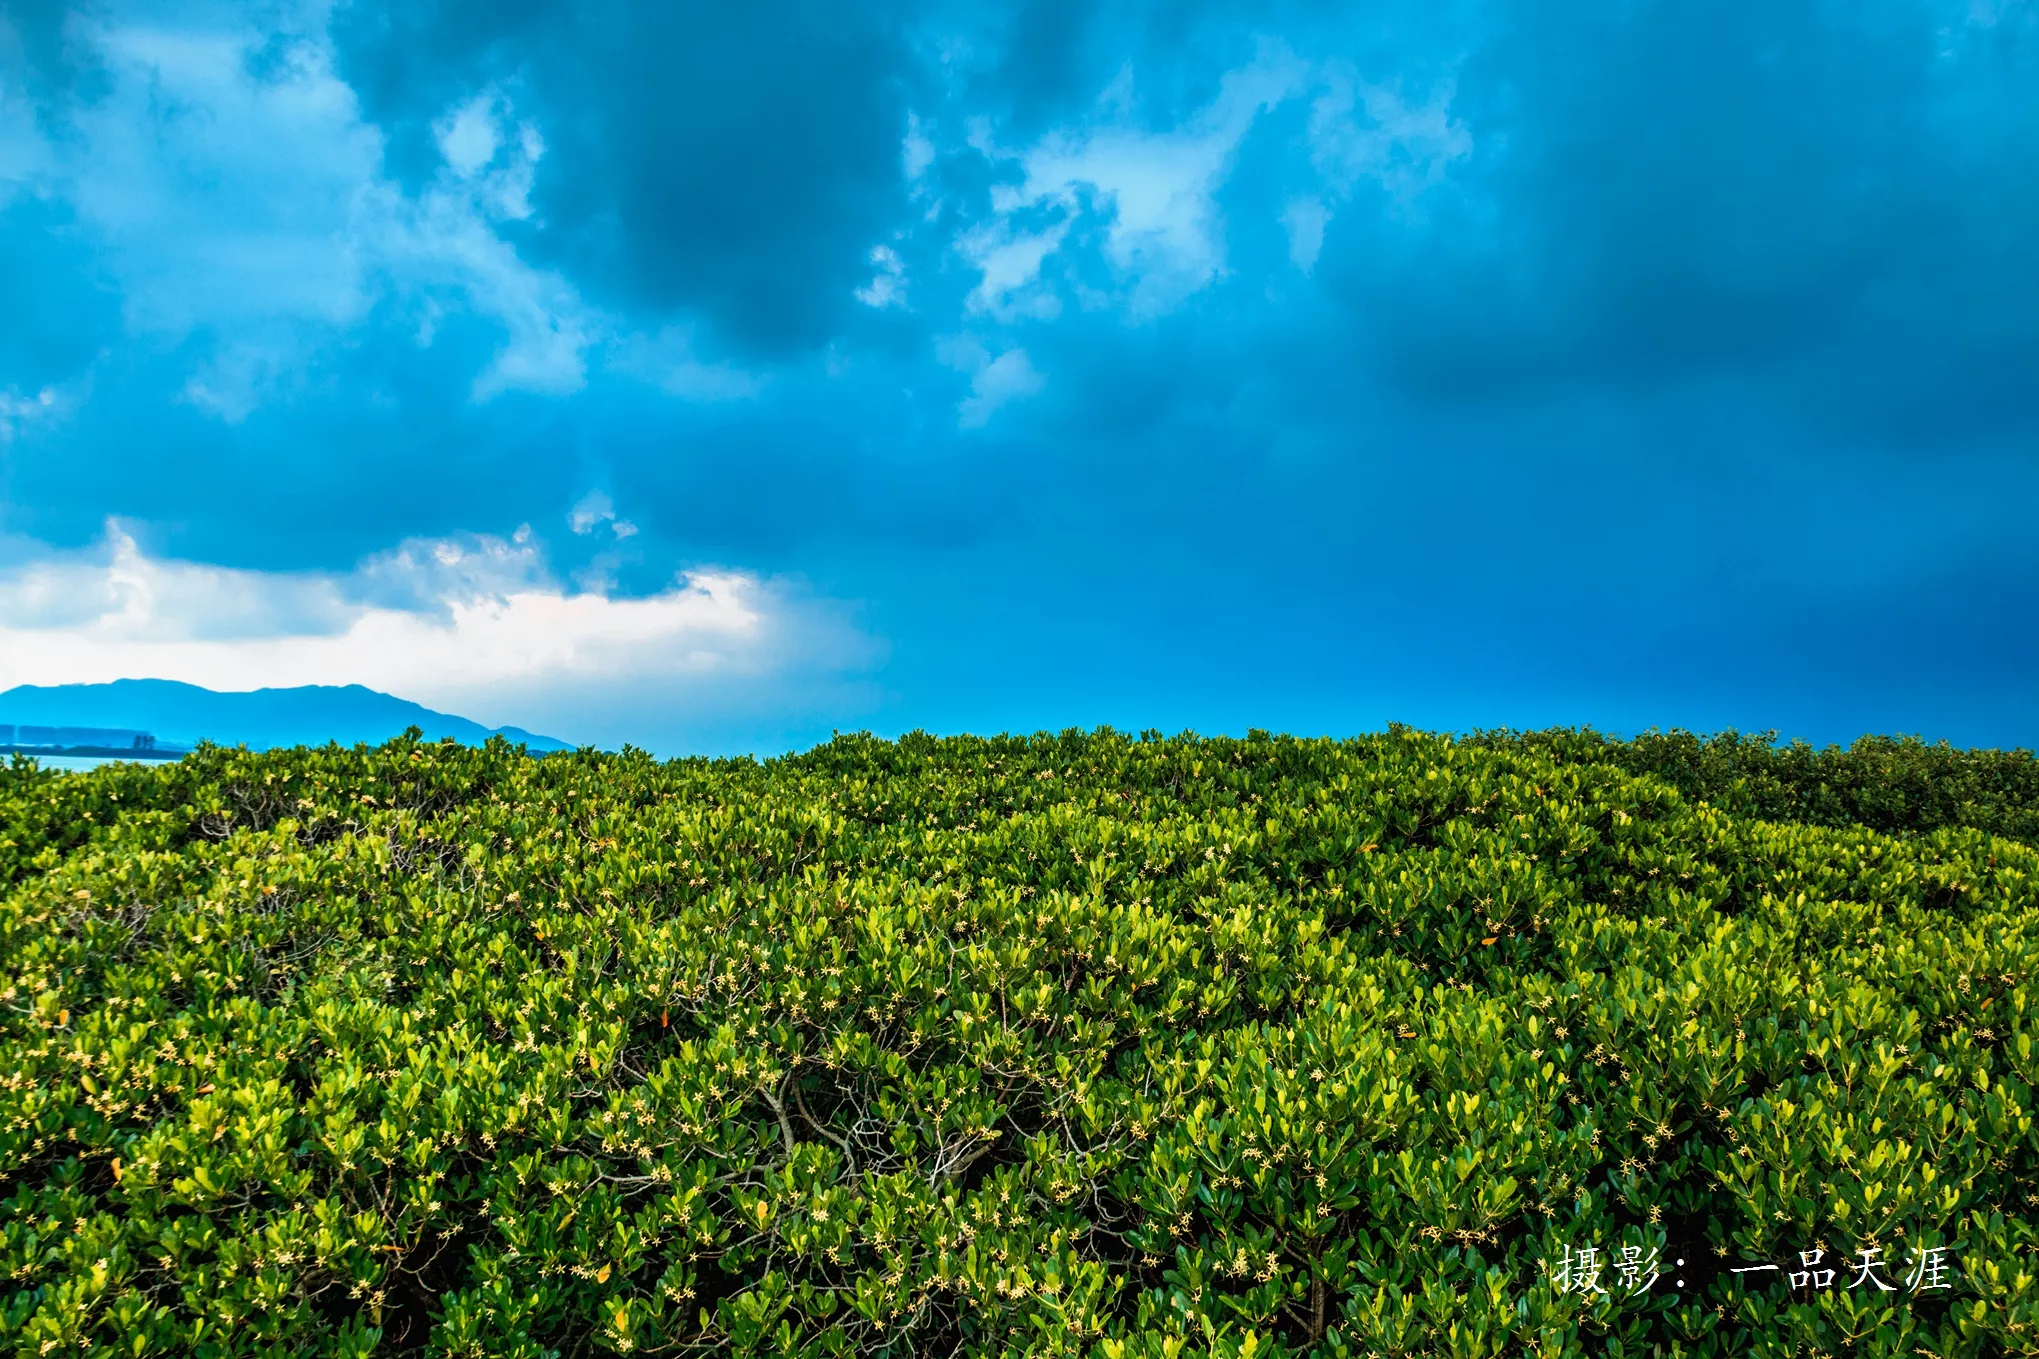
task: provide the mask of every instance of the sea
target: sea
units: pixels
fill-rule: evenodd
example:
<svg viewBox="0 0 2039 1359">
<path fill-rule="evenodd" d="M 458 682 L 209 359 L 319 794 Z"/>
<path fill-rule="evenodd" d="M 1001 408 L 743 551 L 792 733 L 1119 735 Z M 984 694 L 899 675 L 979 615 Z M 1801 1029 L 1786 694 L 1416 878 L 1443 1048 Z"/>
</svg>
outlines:
<svg viewBox="0 0 2039 1359">
<path fill-rule="evenodd" d="M 34 757 L 42 768 L 79 772 L 94 769 L 106 764 L 121 762 L 121 756 L 90 756 L 44 755 Z M 162 760 L 130 761 L 137 764 L 160 765 L 170 762 Z"/>
</svg>

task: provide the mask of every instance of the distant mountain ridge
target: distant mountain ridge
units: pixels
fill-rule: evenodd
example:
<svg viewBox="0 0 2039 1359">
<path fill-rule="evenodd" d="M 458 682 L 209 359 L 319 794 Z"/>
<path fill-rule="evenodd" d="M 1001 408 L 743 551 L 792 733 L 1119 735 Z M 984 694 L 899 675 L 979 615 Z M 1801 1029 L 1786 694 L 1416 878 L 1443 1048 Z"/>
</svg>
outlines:
<svg viewBox="0 0 2039 1359">
<path fill-rule="evenodd" d="M 273 688 L 227 693 L 171 680 L 125 679 L 108 683 L 49 686 L 23 685 L 0 693 L 0 724 L 121 729 L 152 733 L 161 745 L 189 746 L 203 740 L 258 749 L 298 745 L 381 743 L 416 725 L 429 741 L 450 737 L 464 744 L 481 744 L 494 734 L 538 752 L 572 749 L 567 743 L 509 726 L 491 729 L 469 719 L 444 713 L 359 685 Z"/>
</svg>

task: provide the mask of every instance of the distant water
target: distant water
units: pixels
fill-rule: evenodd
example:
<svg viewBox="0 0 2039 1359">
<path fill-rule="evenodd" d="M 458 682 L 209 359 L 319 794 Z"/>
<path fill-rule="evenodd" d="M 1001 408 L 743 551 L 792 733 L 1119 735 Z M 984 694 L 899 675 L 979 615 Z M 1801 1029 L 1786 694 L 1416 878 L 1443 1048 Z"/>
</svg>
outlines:
<svg viewBox="0 0 2039 1359">
<path fill-rule="evenodd" d="M 121 757 L 109 756 L 57 756 L 35 756 L 40 766 L 44 768 L 79 772 L 90 770 L 109 763 L 119 762 Z M 172 761 L 154 760 L 150 761 L 132 761 L 132 763 L 154 765 L 166 764 Z"/>
</svg>

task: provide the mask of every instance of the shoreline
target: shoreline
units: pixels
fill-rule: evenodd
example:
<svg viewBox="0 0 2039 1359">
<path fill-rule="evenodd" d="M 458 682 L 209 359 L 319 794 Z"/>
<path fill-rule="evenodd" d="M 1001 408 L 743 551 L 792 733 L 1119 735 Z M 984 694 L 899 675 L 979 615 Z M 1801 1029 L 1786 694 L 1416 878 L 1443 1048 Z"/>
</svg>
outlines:
<svg viewBox="0 0 2039 1359">
<path fill-rule="evenodd" d="M 46 758 L 73 758 L 128 759 L 140 761 L 175 761 L 190 753 L 187 749 L 175 748 L 137 749 L 139 748 L 78 746 L 68 747 L 0 745 L 0 757 L 18 754 Z"/>
</svg>

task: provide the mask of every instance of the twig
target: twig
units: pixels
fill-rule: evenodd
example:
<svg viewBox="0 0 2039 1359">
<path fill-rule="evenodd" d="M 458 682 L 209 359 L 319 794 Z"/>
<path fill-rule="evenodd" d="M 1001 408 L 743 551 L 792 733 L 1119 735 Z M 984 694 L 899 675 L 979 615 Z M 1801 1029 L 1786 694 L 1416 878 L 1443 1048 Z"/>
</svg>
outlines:
<svg viewBox="0 0 2039 1359">
<path fill-rule="evenodd" d="M 779 1123 L 789 1161 L 794 1156 L 796 1144 L 794 1132 L 789 1118 L 782 1102 L 768 1089 L 761 1087 L 759 1092 L 775 1114 Z M 790 1081 L 790 1071 L 787 1076 Z"/>
<path fill-rule="evenodd" d="M 796 1107 L 806 1122 L 817 1132 L 839 1147 L 848 1161 L 851 1175 L 855 1172 L 855 1156 L 846 1137 L 835 1134 L 815 1119 L 805 1104 L 803 1093 L 797 1080 L 790 1080 L 791 1087 Z"/>
</svg>

